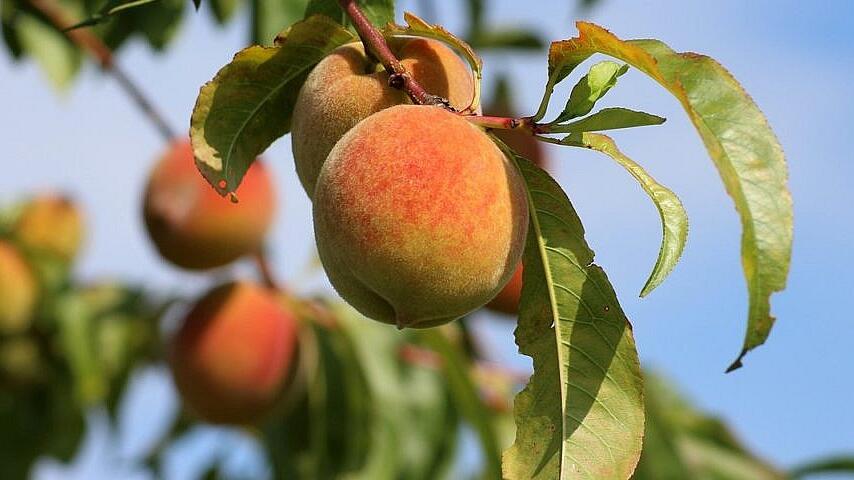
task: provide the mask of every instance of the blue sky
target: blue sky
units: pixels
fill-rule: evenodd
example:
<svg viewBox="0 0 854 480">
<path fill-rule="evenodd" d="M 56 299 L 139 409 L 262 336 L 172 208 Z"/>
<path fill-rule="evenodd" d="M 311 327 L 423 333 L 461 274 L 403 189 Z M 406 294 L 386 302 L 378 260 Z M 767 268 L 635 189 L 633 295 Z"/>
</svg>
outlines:
<svg viewBox="0 0 854 480">
<path fill-rule="evenodd" d="M 778 322 L 767 344 L 747 356 L 744 369 L 725 376 L 723 371 L 740 348 L 745 325 L 746 295 L 739 254 L 740 223 L 696 134 L 676 101 L 636 70 L 626 75 L 605 102 L 667 116 L 666 125 L 613 134 L 622 149 L 678 194 L 688 210 L 691 226 L 686 254 L 670 278 L 645 300 L 636 297 L 655 260 L 660 234 L 657 212 L 631 177 L 605 158 L 567 148 L 550 148 L 556 176 L 570 196 L 586 226 L 588 239 L 609 275 L 634 326 L 642 362 L 669 375 L 701 406 L 724 417 L 753 449 L 778 464 L 791 465 L 817 455 L 854 450 L 854 362 L 852 310 L 854 306 L 853 242 L 854 166 L 851 155 L 854 66 L 854 1 L 763 1 L 724 0 L 701 2 L 607 0 L 589 18 L 624 38 L 659 37 L 677 50 L 690 50 L 713 55 L 739 79 L 767 115 L 787 153 L 795 210 L 795 247 L 788 289 L 772 299 Z M 78 271 L 85 278 L 119 277 L 192 294 L 203 288 L 207 280 L 177 271 L 162 263 L 146 240 L 138 212 L 144 177 L 163 144 L 111 80 L 89 65 L 66 96 L 56 96 L 39 70 L 31 63 L 15 65 L 5 56 L 0 57 L 0 134 L 6 175 L 0 176 L 0 202 L 47 186 L 73 192 L 86 208 L 90 228 L 88 247 Z M 222 30 L 214 26 L 204 6 L 197 15 L 189 14 L 176 43 L 167 56 L 157 56 L 140 43 L 131 44 L 119 60 L 151 95 L 173 125 L 185 132 L 198 88 L 244 44 L 245 18 Z M 309 204 L 294 174 L 288 138 L 278 141 L 265 155 L 278 180 L 282 204 L 272 242 L 276 270 L 285 279 L 298 279 L 303 290 L 326 288 L 322 277 L 306 275 L 313 253 Z M 540 25 L 550 40 L 574 36 L 572 2 L 525 2 L 492 0 L 490 16 L 496 23 Z M 524 55 L 501 59 L 485 55 L 485 92 L 499 73 L 513 78 L 519 108 L 530 113 L 537 106 L 545 79 L 545 55 Z M 510 322 L 479 319 L 497 356 L 521 367 L 529 363 L 513 351 Z M 441 19 L 453 32 L 462 27 L 460 1 L 444 0 Z M 566 86 L 554 96 L 557 103 L 567 96 Z M 162 384 L 162 376 L 153 373 L 149 381 Z M 401 11 L 417 2 L 400 2 Z M 168 405 L 168 392 L 157 397 Z"/>
</svg>

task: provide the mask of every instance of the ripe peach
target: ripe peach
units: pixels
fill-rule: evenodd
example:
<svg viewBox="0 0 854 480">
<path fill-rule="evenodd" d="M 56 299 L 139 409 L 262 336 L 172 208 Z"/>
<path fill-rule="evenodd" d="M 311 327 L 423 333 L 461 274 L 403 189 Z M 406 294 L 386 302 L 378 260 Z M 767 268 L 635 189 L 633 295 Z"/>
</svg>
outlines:
<svg viewBox="0 0 854 480">
<path fill-rule="evenodd" d="M 486 307 L 495 311 L 512 315 L 517 314 L 521 297 L 523 266 L 520 261 L 510 280 L 498 294 L 491 300 L 487 303 Z"/>
<path fill-rule="evenodd" d="M 283 306 L 273 293 L 248 282 L 225 284 L 212 290 L 196 303 L 186 317 L 173 342 L 169 359 L 176 385 L 188 407 L 206 421 L 225 424 L 248 424 L 259 420 L 276 402 L 296 360 L 297 338 L 297 322 L 293 314 Z"/>
<path fill-rule="evenodd" d="M 299 94 L 294 108 L 291 140 L 297 173 L 308 195 L 312 197 L 319 172 L 330 151 L 343 134 L 373 113 L 395 105 L 409 103 L 406 93 L 388 86 L 388 73 L 368 58 L 361 43 L 356 42 L 339 47 L 319 63 L 309 75 Z M 396 38 L 390 40 L 390 46 L 408 72 L 431 93 L 448 99 L 454 108 L 461 109 L 468 107 L 473 95 L 473 79 L 469 67 L 447 46 L 437 40 L 417 38 Z"/>
<path fill-rule="evenodd" d="M 372 115 L 345 134 L 330 153 L 318 180 L 313 209 L 316 239 L 320 258 L 335 289 L 355 308 L 370 318 L 404 327 L 427 327 L 449 322 L 487 303 L 506 284 L 519 260 L 527 231 L 528 216 L 525 189 L 521 176 L 486 134 L 460 116 L 437 107 L 398 105 Z"/>
<path fill-rule="evenodd" d="M 203 178 L 196 168 L 190 143 L 186 139 L 172 144 L 153 170 L 145 192 L 143 215 L 149 235 L 160 254 L 173 264 L 188 269 L 208 269 L 225 265 L 260 248 L 272 221 L 275 208 L 275 198 L 271 179 L 263 164 L 256 160 L 246 174 L 238 192 L 240 203 L 234 203 L 220 196 Z"/>
<path fill-rule="evenodd" d="M 22 255 L 9 243 L 0 240 L 0 333 L 8 334 L 17 333 L 27 329 L 30 324 L 36 304 L 38 292 L 38 285 L 32 270 Z"/>
<path fill-rule="evenodd" d="M 24 247 L 38 254 L 48 254 L 69 263 L 77 254 L 81 245 L 83 226 L 82 215 L 71 200 L 63 196 L 52 194 L 47 194 L 33 198 L 24 208 L 14 227 L 14 234 Z"/>
<path fill-rule="evenodd" d="M 495 130 L 491 132 L 517 153 L 542 168 L 547 168 L 547 160 L 543 144 L 528 133 L 516 130 Z M 513 315 L 517 314 L 521 297 L 523 268 L 520 262 L 512 278 L 496 297 L 485 306 L 495 311 Z M 508 85 L 502 82 L 498 85 L 493 101 L 485 110 L 488 115 L 503 116 L 517 116 L 510 104 Z"/>
</svg>

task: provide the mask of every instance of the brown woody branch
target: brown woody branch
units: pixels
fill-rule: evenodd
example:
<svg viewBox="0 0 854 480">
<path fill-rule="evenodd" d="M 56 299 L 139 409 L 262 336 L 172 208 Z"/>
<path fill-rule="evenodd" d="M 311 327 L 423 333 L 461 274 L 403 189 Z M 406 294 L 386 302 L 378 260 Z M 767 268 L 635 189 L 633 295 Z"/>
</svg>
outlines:
<svg viewBox="0 0 854 480">
<path fill-rule="evenodd" d="M 368 53 L 381 63 L 389 75 L 388 86 L 404 91 L 416 105 L 437 105 L 453 111 L 448 100 L 428 92 L 409 74 L 389 47 L 383 35 L 367 18 L 357 4 L 356 0 L 339 0 L 340 6 L 350 19 L 361 39 Z"/>
<path fill-rule="evenodd" d="M 98 62 L 102 69 L 112 75 L 136 105 L 151 122 L 165 140 L 170 141 L 175 137 L 173 131 L 168 125 L 164 118 L 142 92 L 142 91 L 116 63 L 111 50 L 95 35 L 91 31 L 81 28 L 67 30 L 75 24 L 74 19 L 68 17 L 59 5 L 53 0 L 29 0 L 29 4 L 56 28 L 61 31 L 79 48 L 89 54 Z"/>
</svg>

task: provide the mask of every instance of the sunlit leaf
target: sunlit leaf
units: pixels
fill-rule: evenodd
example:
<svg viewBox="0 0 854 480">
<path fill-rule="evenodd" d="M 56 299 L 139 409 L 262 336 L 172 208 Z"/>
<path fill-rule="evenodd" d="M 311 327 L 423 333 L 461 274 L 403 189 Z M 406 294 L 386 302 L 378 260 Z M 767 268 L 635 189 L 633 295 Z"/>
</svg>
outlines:
<svg viewBox="0 0 854 480">
<path fill-rule="evenodd" d="M 628 66 L 608 61 L 603 61 L 592 66 L 587 74 L 579 80 L 572 90 L 568 101 L 563 111 L 553 123 L 558 123 L 589 114 L 598 100 L 605 96 L 609 90 L 615 86 L 619 77 L 626 73 Z"/>
<path fill-rule="evenodd" d="M 213 79 L 202 87 L 192 115 L 190 133 L 197 164 L 207 180 L 223 195 L 235 191 L 252 162 L 275 140 L 289 131 L 292 113 L 298 92 L 311 68 L 333 49 L 354 39 L 350 33 L 326 17 L 315 16 L 292 26 L 279 47 L 252 46 L 239 52 L 230 63 L 221 69 Z"/>
<path fill-rule="evenodd" d="M 645 171 L 641 166 L 619 151 L 613 140 L 606 136 L 598 134 L 586 133 L 576 136 L 578 146 L 594 149 L 609 156 L 626 169 L 639 183 L 652 200 L 659 212 L 662 224 L 663 235 L 662 242 L 655 266 L 641 292 L 641 297 L 645 296 L 661 284 L 678 262 L 684 249 L 688 232 L 688 217 L 680 200 L 672 191 L 660 184 Z"/>
<path fill-rule="evenodd" d="M 740 367 L 743 355 L 766 340 L 774 322 L 770 307 L 771 294 L 785 288 L 791 254 L 793 219 L 791 196 L 787 186 L 787 169 L 782 149 L 763 114 L 735 79 L 719 64 L 709 57 L 693 53 L 678 53 L 656 40 L 622 41 L 606 30 L 591 23 L 578 22 L 580 37 L 553 43 L 549 55 L 550 85 L 569 74 L 575 67 L 595 53 L 603 53 L 620 59 L 646 73 L 668 90 L 681 102 L 704 142 L 736 207 L 742 222 L 742 262 L 749 290 L 748 324 L 742 351 L 727 371 Z"/>
<path fill-rule="evenodd" d="M 432 25 L 412 13 L 406 12 L 404 16 L 407 26 L 389 25 L 384 31 L 384 35 L 402 35 L 432 38 L 447 44 L 461 54 L 471 67 L 474 79 L 474 91 L 471 104 L 466 108 L 462 109 L 462 112 L 476 112 L 480 105 L 480 93 L 483 63 L 481 59 L 468 44 L 439 25 Z"/>
<path fill-rule="evenodd" d="M 504 479 L 626 479 L 631 475 L 640 455 L 644 424 L 641 371 L 630 325 L 603 270 L 593 263 L 593 254 L 584 239 L 584 229 L 566 195 L 550 176 L 518 156 L 516 162 L 527 183 L 531 220 L 524 259 L 523 290 L 516 336 L 520 352 L 533 358 L 534 373 L 525 389 L 516 396 L 514 409 L 517 431 L 515 443 L 503 456 Z"/>
<path fill-rule="evenodd" d="M 624 108 L 615 107 L 604 109 L 580 120 L 565 124 L 551 125 L 549 128 L 551 133 L 579 133 L 583 132 L 612 130 L 654 125 L 659 125 L 665 122 L 665 118 L 643 112 L 636 111 Z"/>
</svg>

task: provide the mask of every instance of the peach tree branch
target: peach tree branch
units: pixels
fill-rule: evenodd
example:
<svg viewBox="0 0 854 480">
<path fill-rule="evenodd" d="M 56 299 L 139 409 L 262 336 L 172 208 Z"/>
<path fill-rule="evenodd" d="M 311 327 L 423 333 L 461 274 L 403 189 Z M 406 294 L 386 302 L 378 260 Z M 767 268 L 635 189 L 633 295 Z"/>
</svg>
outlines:
<svg viewBox="0 0 854 480">
<path fill-rule="evenodd" d="M 110 49 L 95 35 L 90 31 L 81 28 L 69 29 L 76 24 L 53 0 L 29 0 L 29 4 L 46 18 L 54 27 L 63 32 L 77 47 L 91 55 L 99 64 L 103 70 L 111 74 L 134 103 L 151 122 L 166 141 L 170 141 L 175 138 L 175 134 L 163 117 L 155 108 L 153 104 L 143 93 L 136 83 L 117 65 Z"/>
</svg>

